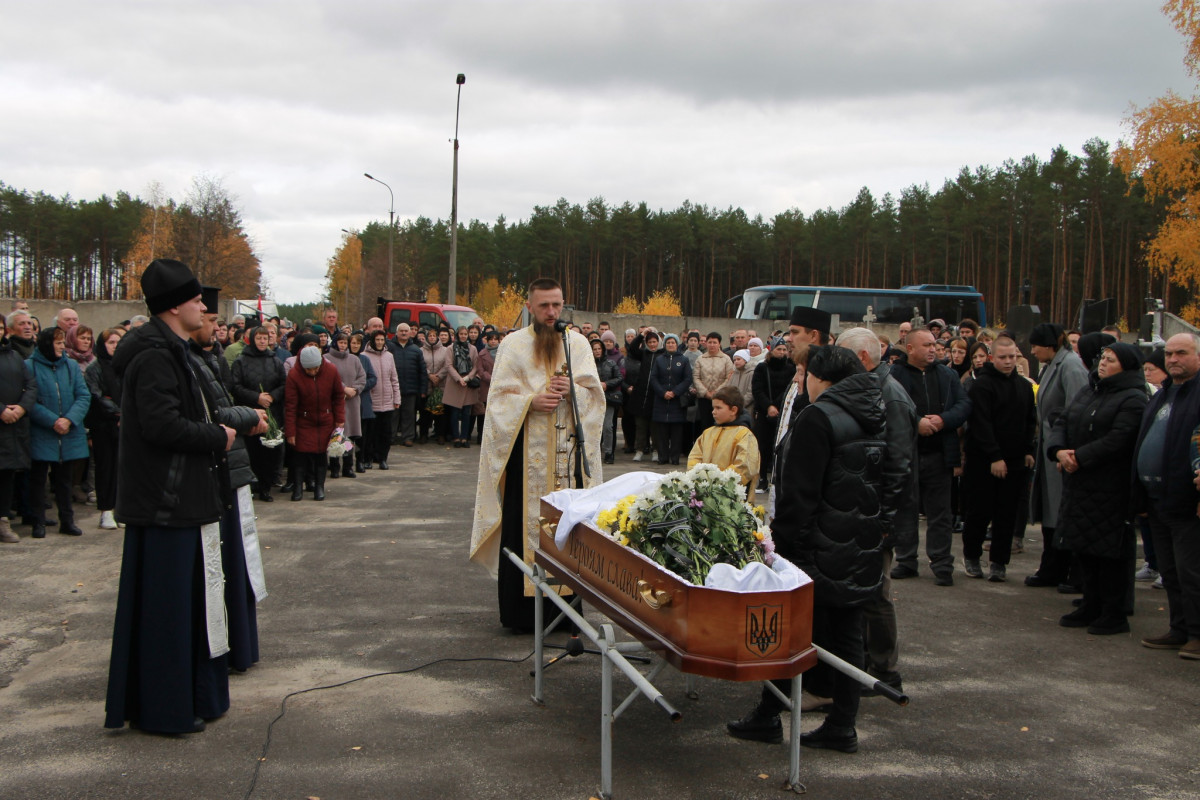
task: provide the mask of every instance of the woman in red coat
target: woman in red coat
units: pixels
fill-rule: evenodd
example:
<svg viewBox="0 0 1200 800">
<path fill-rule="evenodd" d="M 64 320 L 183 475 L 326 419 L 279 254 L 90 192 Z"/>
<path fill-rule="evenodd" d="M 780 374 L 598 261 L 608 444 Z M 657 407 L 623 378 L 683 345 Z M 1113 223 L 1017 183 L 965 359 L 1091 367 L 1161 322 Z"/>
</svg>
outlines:
<svg viewBox="0 0 1200 800">
<path fill-rule="evenodd" d="M 305 476 L 309 474 L 314 475 L 314 500 L 325 500 L 324 485 L 328 466 L 327 449 L 334 430 L 345 425 L 345 399 L 342 382 L 336 367 L 324 360 L 317 345 L 311 344 L 301 349 L 297 360 L 300 369 L 293 368 L 286 377 L 284 431 L 286 441 L 294 450 L 295 481 L 291 498 L 294 502 L 302 499 Z"/>
</svg>

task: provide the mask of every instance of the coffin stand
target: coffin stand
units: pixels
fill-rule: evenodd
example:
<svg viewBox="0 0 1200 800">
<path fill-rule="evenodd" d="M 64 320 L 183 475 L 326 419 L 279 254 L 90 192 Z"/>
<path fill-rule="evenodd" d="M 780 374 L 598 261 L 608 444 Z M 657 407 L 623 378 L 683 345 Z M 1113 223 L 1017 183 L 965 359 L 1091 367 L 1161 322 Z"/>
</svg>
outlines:
<svg viewBox="0 0 1200 800">
<path fill-rule="evenodd" d="M 785 592 L 736 592 L 691 585 L 638 552 L 621 545 L 585 522 L 575 526 L 561 550 L 553 537 L 561 511 L 543 500 L 540 541 L 533 568 L 507 549 L 504 553 L 532 580 L 536 590 L 534 702 L 543 703 L 544 644 L 545 624 L 541 618 L 542 596 L 549 596 L 602 653 L 601 798 L 612 798 L 611 745 L 612 724 L 640 693 L 677 720 L 682 716 L 651 683 L 668 663 L 686 674 L 741 681 L 793 678 L 791 697 L 779 697 L 798 710 L 802 673 L 829 655 L 811 643 L 813 588 L 810 582 Z M 554 583 L 562 584 L 638 641 L 618 641 L 610 623 L 594 628 L 556 590 Z M 789 778 L 784 787 L 802 794 L 804 787 L 799 781 L 800 713 L 796 710 L 791 717 Z M 636 687 L 614 711 L 612 707 L 612 668 L 617 667 Z M 661 658 L 646 676 L 633 667 L 623 654 L 648 651 Z M 861 681 L 874 686 L 874 678 L 846 664 Z"/>
</svg>

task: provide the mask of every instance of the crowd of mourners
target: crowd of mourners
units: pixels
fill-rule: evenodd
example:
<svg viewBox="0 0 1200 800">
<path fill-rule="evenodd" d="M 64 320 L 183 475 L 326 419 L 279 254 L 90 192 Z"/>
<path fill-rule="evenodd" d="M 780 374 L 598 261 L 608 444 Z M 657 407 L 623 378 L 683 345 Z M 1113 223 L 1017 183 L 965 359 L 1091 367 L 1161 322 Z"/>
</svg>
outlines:
<svg viewBox="0 0 1200 800">
<path fill-rule="evenodd" d="M 837 442 L 844 425 L 886 441 L 879 519 L 883 581 L 869 596 L 851 596 L 846 605 L 860 611 L 866 667 L 881 680 L 900 688 L 890 581 L 920 576 L 918 516 L 925 518 L 925 563 L 937 586 L 955 585 L 954 534 L 961 534 L 961 571 L 966 577 L 1004 583 L 1013 555 L 1023 553 L 1027 524 L 1039 523 L 1043 541 L 1040 562 L 1023 583 L 1079 596 L 1059 624 L 1102 636 L 1128 632 L 1135 580 L 1166 590 L 1170 629 L 1141 643 L 1200 661 L 1200 389 L 1200 337 L 1180 333 L 1150 352 L 1125 342 L 1115 328 L 1084 334 L 1045 322 L 1028 333 L 1028 360 L 1009 331 L 983 328 L 970 319 L 901 325 L 897 341 L 860 326 L 830 336 L 828 314 L 799 308 L 788 329 L 662 332 L 649 325 L 615 332 L 607 322 L 571 326 L 589 340 L 608 404 L 600 440 L 603 462 L 614 464 L 619 444 L 630 461 L 673 465 L 709 462 L 738 470 L 749 493 L 766 492 L 769 511 L 782 526 L 794 500 L 780 485 L 816 478 L 783 474 L 786 448 L 828 460 L 835 475 L 841 451 L 819 452 L 813 442 Z M 507 331 L 477 321 L 472 326 L 386 330 L 378 317 L 355 329 L 330 308 L 316 321 L 218 319 L 188 343 L 212 384 L 208 395 L 253 410 L 268 432 L 240 436 L 237 486 L 249 486 L 257 501 L 326 499 L 326 481 L 389 468 L 390 448 L 435 445 L 466 449 L 481 442 L 496 348 Z M 10 517 L 40 539 L 50 530 L 79 537 L 75 507 L 94 503 L 102 529 L 115 529 L 122 385 L 111 362 L 123 336 L 148 320 L 135 317 L 96 332 L 66 307 L 45 328 L 17 301 L 0 329 L 0 542 L 20 541 Z M 848 691 L 834 677 L 806 692 L 806 707 L 831 710 L 827 730 L 810 736 L 809 745 L 856 750 Z M 736 736 L 774 741 L 779 734 L 778 709 L 766 692 L 761 707 L 729 728 Z M 862 561 L 830 544 L 836 582 L 850 586 Z M 844 413 L 819 424 L 797 414 L 820 394 Z"/>
</svg>

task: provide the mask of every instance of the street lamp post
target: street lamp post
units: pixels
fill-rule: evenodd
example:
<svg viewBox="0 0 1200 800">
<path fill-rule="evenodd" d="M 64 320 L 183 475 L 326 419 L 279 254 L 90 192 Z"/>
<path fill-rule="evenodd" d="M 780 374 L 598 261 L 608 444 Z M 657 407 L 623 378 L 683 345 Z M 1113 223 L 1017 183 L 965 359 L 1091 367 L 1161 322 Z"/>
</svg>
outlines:
<svg viewBox="0 0 1200 800">
<path fill-rule="evenodd" d="M 448 303 L 456 303 L 456 268 L 457 246 L 457 190 L 459 142 L 458 138 L 459 116 L 459 111 L 461 103 L 461 89 L 465 81 L 465 75 L 460 73 L 456 78 L 457 89 L 455 135 L 453 142 L 452 212 L 448 291 Z"/>
<path fill-rule="evenodd" d="M 393 269 L 393 249 L 394 227 L 394 195 L 390 186 L 386 183 L 374 177 L 368 173 L 364 173 L 364 176 L 371 180 L 379 183 L 383 185 L 388 189 L 390 198 L 389 219 L 388 281 L 387 286 L 387 301 L 394 299 L 392 291 Z"/>
</svg>

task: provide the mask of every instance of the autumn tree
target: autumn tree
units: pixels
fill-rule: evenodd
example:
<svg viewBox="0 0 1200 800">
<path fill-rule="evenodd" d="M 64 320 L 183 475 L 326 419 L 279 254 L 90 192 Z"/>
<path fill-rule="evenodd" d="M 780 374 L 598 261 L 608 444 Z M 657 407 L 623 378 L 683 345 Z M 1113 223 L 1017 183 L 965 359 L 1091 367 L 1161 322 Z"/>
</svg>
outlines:
<svg viewBox="0 0 1200 800">
<path fill-rule="evenodd" d="M 1188 288 L 1192 297 L 1200 283 L 1200 97 L 1182 97 L 1170 91 L 1144 108 L 1135 110 L 1125 121 L 1132 138 L 1118 147 L 1115 157 L 1132 184 L 1139 179 L 1144 184 L 1146 201 L 1165 203 L 1165 215 L 1157 231 L 1146 243 L 1146 259 L 1150 270 L 1176 285 Z M 1186 40 L 1185 66 L 1192 77 L 1200 81 L 1200 8 L 1195 0 L 1168 0 L 1163 6 L 1163 11 Z M 1194 299 L 1181 310 L 1181 315 L 1193 323 L 1200 322 L 1200 307 Z"/>
<path fill-rule="evenodd" d="M 343 234 L 341 245 L 327 263 L 325 300 L 332 306 L 338 308 L 345 319 L 364 321 L 370 314 L 366 313 L 365 298 L 361 297 L 362 259 L 362 241 L 357 235 L 350 233 Z"/>
</svg>

